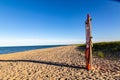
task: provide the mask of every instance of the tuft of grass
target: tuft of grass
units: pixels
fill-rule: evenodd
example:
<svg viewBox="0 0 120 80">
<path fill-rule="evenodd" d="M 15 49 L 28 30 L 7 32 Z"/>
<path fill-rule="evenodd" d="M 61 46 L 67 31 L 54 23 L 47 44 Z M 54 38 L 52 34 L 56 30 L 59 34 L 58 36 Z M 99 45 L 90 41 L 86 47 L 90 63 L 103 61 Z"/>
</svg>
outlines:
<svg viewBox="0 0 120 80">
<path fill-rule="evenodd" d="M 103 52 L 99 51 L 98 50 L 98 55 L 97 53 L 98 57 L 103 58 L 105 57 Z"/>
</svg>

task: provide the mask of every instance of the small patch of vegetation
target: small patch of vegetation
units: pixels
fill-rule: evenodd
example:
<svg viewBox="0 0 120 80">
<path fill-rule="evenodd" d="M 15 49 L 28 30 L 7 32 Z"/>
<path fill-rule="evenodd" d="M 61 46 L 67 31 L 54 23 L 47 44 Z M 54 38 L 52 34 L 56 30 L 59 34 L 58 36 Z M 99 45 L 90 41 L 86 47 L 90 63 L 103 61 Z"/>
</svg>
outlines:
<svg viewBox="0 0 120 80">
<path fill-rule="evenodd" d="M 99 51 L 98 51 L 97 55 L 99 56 L 97 57 L 104 58 L 105 57 L 103 52 Z"/>
<path fill-rule="evenodd" d="M 112 42 L 104 42 L 94 43 L 93 46 L 93 55 L 96 56 L 103 58 L 117 59 L 120 59 L 120 41 L 116 41 Z M 85 51 L 85 44 L 81 44 L 79 45 L 78 45 L 80 50 L 82 50 L 82 52 Z"/>
</svg>

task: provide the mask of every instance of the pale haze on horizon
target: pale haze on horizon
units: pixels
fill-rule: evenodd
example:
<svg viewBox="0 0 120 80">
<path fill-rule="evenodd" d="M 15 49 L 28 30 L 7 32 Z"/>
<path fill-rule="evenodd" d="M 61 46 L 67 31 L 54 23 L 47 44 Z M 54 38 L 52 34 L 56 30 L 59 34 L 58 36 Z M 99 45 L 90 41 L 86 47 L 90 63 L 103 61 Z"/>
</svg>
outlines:
<svg viewBox="0 0 120 80">
<path fill-rule="evenodd" d="M 110 0 L 89 0 L 91 1 L 85 0 L 0 0 L 0 46 L 12 46 L 33 45 L 49 45 L 70 44 L 74 44 L 85 43 L 85 22 L 87 13 L 89 13 L 92 18 L 92 28 L 93 42 L 108 41 L 119 41 L 120 39 L 120 3 L 116 1 Z"/>
</svg>

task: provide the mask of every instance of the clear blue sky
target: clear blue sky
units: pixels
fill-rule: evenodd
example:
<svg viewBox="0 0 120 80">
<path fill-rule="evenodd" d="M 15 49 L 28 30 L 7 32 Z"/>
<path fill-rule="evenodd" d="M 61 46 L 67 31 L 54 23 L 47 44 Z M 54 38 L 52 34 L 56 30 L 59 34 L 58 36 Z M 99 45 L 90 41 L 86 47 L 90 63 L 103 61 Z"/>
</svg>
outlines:
<svg viewBox="0 0 120 80">
<path fill-rule="evenodd" d="M 110 0 L 0 0 L 0 45 L 2 46 L 15 45 L 38 45 L 57 44 L 69 44 L 85 42 L 85 26 L 86 14 L 88 13 L 91 15 L 92 19 L 92 27 L 93 41 L 108 41 L 120 40 L 120 3 L 116 1 L 117 2 Z"/>
</svg>

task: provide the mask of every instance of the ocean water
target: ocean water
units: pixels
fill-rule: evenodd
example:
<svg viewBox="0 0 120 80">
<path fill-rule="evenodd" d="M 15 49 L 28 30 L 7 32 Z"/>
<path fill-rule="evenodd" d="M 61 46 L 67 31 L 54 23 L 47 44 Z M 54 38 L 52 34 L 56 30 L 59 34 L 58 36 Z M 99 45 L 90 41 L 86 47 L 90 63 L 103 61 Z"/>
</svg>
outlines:
<svg viewBox="0 0 120 80">
<path fill-rule="evenodd" d="M 6 54 L 10 53 L 19 52 L 30 50 L 40 49 L 49 48 L 61 46 L 65 46 L 63 45 L 47 45 L 43 46 L 21 46 L 7 47 L 0 47 L 0 54 Z"/>
</svg>

